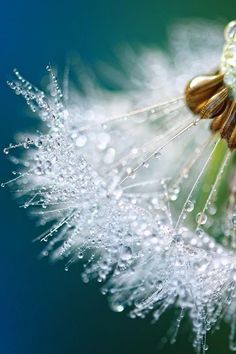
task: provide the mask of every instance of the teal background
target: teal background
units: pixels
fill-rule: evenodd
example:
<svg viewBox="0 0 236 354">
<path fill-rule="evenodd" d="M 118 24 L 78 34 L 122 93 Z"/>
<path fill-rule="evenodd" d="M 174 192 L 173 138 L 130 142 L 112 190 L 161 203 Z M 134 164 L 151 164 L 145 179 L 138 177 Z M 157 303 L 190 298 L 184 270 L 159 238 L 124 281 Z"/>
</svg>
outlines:
<svg viewBox="0 0 236 354">
<path fill-rule="evenodd" d="M 118 314 L 110 310 L 106 298 L 99 294 L 99 288 L 95 282 L 85 286 L 81 281 L 80 276 L 81 264 L 71 267 L 70 272 L 65 272 L 63 264 L 50 265 L 48 261 L 36 259 L 42 245 L 30 241 L 36 236 L 38 231 L 33 220 L 29 218 L 25 210 L 19 209 L 9 190 L 5 188 L 1 192 L 1 242 L 0 271 L 1 275 L 0 306 L 0 354 L 152 354 L 156 353 L 173 354 L 193 354 L 189 321 L 184 323 L 175 345 L 166 344 L 162 350 L 158 347 L 173 317 L 173 311 L 168 314 L 157 324 L 151 325 L 149 320 L 130 320 L 124 313 Z M 12 141 L 16 132 L 25 130 L 33 126 L 33 121 L 26 115 L 24 103 L 7 88 L 5 81 L 11 77 L 12 69 L 16 66 L 33 82 L 39 82 L 49 61 L 62 69 L 71 54 L 78 53 L 86 65 L 96 69 L 96 63 L 101 61 L 116 65 L 114 50 L 123 44 L 154 46 L 165 43 L 167 26 L 180 18 L 208 18 L 225 22 L 236 17 L 236 0 L 194 0 L 164 0 L 129 0 L 45 1 L 1 1 L 0 24 L 0 104 L 1 118 L 0 122 L 1 150 Z M 209 336 L 210 354 L 228 354 L 227 326 L 223 325 L 219 333 Z M 10 178 L 12 166 L 1 153 L 1 180 L 5 181 Z"/>
</svg>

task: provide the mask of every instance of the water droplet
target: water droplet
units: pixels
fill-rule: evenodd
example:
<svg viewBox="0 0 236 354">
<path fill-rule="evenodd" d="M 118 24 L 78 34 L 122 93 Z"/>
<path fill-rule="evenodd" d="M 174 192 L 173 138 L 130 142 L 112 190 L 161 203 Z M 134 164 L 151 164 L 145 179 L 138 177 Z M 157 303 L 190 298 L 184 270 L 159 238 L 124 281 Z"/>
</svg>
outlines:
<svg viewBox="0 0 236 354">
<path fill-rule="evenodd" d="M 201 259 L 200 261 L 196 263 L 197 270 L 200 274 L 201 273 L 205 272 L 208 266 L 208 263 L 206 259 Z"/>
<path fill-rule="evenodd" d="M 128 176 L 133 176 L 134 174 L 134 170 L 132 168 L 128 167 L 126 171 Z"/>
<path fill-rule="evenodd" d="M 132 251 L 130 247 L 126 246 L 122 248 L 120 258 L 123 261 L 130 261 L 132 257 Z"/>
<path fill-rule="evenodd" d="M 178 198 L 180 192 L 180 188 L 177 186 L 173 186 L 175 187 L 170 188 L 169 193 L 169 199 L 172 201 L 176 201 Z"/>
<path fill-rule="evenodd" d="M 43 142 L 41 139 L 37 139 L 35 142 L 35 146 L 39 148 L 42 147 L 43 143 Z"/>
<path fill-rule="evenodd" d="M 202 238 L 204 233 L 202 229 L 201 228 L 197 228 L 196 233 L 196 235 L 200 238 Z"/>
<path fill-rule="evenodd" d="M 236 215 L 235 213 L 232 217 L 232 222 L 233 226 L 235 226 L 236 228 Z"/>
<path fill-rule="evenodd" d="M 208 213 L 213 216 L 214 215 L 216 214 L 217 210 L 216 206 L 212 205 L 208 208 Z"/>
<path fill-rule="evenodd" d="M 148 168 L 149 167 L 149 163 L 145 162 L 144 161 L 142 165 L 144 166 L 142 167 Z"/>
<path fill-rule="evenodd" d="M 42 173 L 42 168 L 39 166 L 38 165 L 35 169 L 35 174 L 37 175 L 41 175 Z"/>
<path fill-rule="evenodd" d="M 207 215 L 205 213 L 201 212 L 199 212 L 196 217 L 196 220 L 199 225 L 203 225 L 206 224 L 207 220 Z"/>
<path fill-rule="evenodd" d="M 161 157 L 161 152 L 156 152 L 154 155 L 155 158 L 158 159 Z"/>
<path fill-rule="evenodd" d="M 118 312 L 122 312 L 124 310 L 124 306 L 118 302 L 116 303 L 117 302 L 113 302 L 112 304 L 111 302 L 111 307 L 113 311 Z"/>
<path fill-rule="evenodd" d="M 186 212 L 190 213 L 191 212 L 194 210 L 194 203 L 193 202 L 189 200 L 190 201 L 187 201 L 186 205 L 185 203 L 185 208 Z"/>
<path fill-rule="evenodd" d="M 78 258 L 81 259 L 83 258 L 83 252 L 81 252 L 78 254 Z"/>
<path fill-rule="evenodd" d="M 101 291 L 102 295 L 106 295 L 108 292 L 109 291 L 105 288 L 102 288 Z"/>
<path fill-rule="evenodd" d="M 174 234 L 173 236 L 173 240 L 177 242 L 179 242 L 181 240 L 181 236 L 183 235 L 180 234 Z"/>
</svg>

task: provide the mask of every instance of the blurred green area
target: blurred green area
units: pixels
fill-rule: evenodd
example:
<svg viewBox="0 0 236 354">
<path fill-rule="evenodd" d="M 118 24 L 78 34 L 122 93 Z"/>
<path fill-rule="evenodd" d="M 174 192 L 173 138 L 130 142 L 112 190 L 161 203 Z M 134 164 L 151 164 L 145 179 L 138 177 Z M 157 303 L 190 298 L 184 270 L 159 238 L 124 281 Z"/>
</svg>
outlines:
<svg viewBox="0 0 236 354">
<path fill-rule="evenodd" d="M 186 320 L 175 345 L 165 344 L 163 338 L 174 318 L 172 310 L 157 324 L 151 326 L 149 318 L 145 320 L 131 320 L 124 314 L 117 314 L 110 311 L 106 299 L 99 294 L 99 287 L 94 283 L 85 286 L 80 279 L 81 264 L 76 265 L 68 272 L 64 272 L 62 264 L 51 265 L 46 261 L 37 261 L 37 255 L 41 248 L 39 244 L 32 244 L 31 240 L 36 236 L 38 231 L 24 210 L 18 208 L 9 190 L 1 190 L 1 224 L 2 228 L 1 257 L 1 290 L 0 295 L 1 313 L 0 354 L 152 354 L 156 353 L 173 354 L 190 354 L 194 352 L 191 346 L 191 326 Z M 72 54 L 79 54 L 85 64 L 96 70 L 97 64 L 102 61 L 112 65 L 117 65 L 115 51 L 119 46 L 126 45 L 165 46 L 167 27 L 181 18 L 207 18 L 225 23 L 236 16 L 236 5 L 235 0 L 218 1 L 214 0 L 168 0 L 164 1 L 152 0 L 147 1 L 139 0 L 83 0 L 15 1 L 1 3 L 0 37 L 2 48 L 0 57 L 1 103 L 0 141 L 2 148 L 11 142 L 15 133 L 32 128 L 34 122 L 25 116 L 23 102 L 13 95 L 4 83 L 11 75 L 12 68 L 16 66 L 33 82 L 39 82 L 49 61 L 59 68 L 64 68 L 67 58 Z M 209 354 L 229 354 L 227 325 L 223 325 L 220 331 L 209 337 Z M 9 179 L 12 167 L 5 157 L 1 155 L 1 180 Z"/>
<path fill-rule="evenodd" d="M 221 135 L 217 134 L 214 138 L 212 135 L 212 141 L 209 149 L 205 151 L 202 157 L 204 162 L 199 161 L 198 165 L 202 165 L 192 170 L 190 182 L 185 185 L 186 192 L 185 195 L 177 201 L 175 208 L 177 211 L 177 215 L 179 215 L 179 209 L 181 210 L 183 205 L 189 200 L 194 203 L 194 210 L 187 214 L 186 222 L 193 231 L 199 228 L 206 231 L 210 235 L 219 242 L 223 244 L 227 241 L 224 236 L 222 228 L 225 221 L 225 212 L 228 205 L 230 189 L 230 184 L 232 173 L 235 169 L 235 161 L 232 154 L 229 160 L 228 157 L 229 150 L 225 140 L 219 140 Z M 213 221 L 212 226 L 202 225 L 197 222 L 197 215 L 204 212 L 208 216 L 207 219 Z M 200 174 L 201 169 L 204 170 L 203 174 L 196 186 L 192 195 L 190 192 L 192 187 Z M 215 150 L 205 168 L 204 169 L 205 163 L 213 150 Z M 208 213 L 207 204 L 212 211 L 213 212 Z M 224 164 L 227 158 L 228 161 L 224 167 Z M 218 173 L 222 168 L 222 174 Z M 213 192 L 214 189 L 217 192 Z"/>
</svg>

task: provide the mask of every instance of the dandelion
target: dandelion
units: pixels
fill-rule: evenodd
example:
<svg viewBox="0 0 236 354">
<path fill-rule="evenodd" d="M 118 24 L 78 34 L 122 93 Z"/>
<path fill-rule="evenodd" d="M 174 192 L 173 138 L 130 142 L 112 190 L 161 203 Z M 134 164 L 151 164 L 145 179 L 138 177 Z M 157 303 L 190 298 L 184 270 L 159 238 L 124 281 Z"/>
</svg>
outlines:
<svg viewBox="0 0 236 354">
<path fill-rule="evenodd" d="M 164 221 L 165 227 L 155 236 L 143 241 L 143 247 L 148 246 L 139 260 L 132 269 L 112 278 L 105 287 L 105 292 L 111 292 L 113 303 L 121 303 L 132 307 L 131 317 L 144 317 L 151 311 L 155 322 L 170 307 L 174 305 L 179 308 L 179 316 L 176 322 L 176 326 L 172 331 L 172 342 L 174 342 L 181 322 L 186 312 L 192 320 L 194 337 L 194 346 L 198 352 L 207 350 L 206 335 L 209 330 L 215 327 L 223 317 L 231 324 L 230 348 L 236 351 L 235 324 L 235 250 L 235 183 L 234 160 L 235 140 L 235 98 L 234 85 L 235 67 L 233 63 L 236 22 L 230 22 L 225 31 L 225 45 L 220 66 L 212 75 L 197 76 L 189 82 L 185 90 L 185 102 L 194 115 L 195 119 L 170 133 L 169 139 L 165 136 L 164 143 L 148 153 L 145 157 L 144 164 L 150 161 L 153 156 L 177 140 L 179 136 L 193 128 L 196 137 L 188 145 L 185 136 L 181 152 L 187 157 L 176 173 L 171 167 L 162 183 L 165 191 L 166 206 L 171 216 Z M 198 128 L 203 120 L 212 119 L 208 138 Z M 136 174 L 140 169 L 142 164 L 137 163 L 133 170 Z M 220 193 L 228 194 L 228 197 L 220 198 Z M 223 181 L 231 180 L 229 185 Z M 122 181 L 128 181 L 126 175 Z M 196 138 L 198 143 L 194 149 Z"/>
<path fill-rule="evenodd" d="M 110 93 L 100 90 L 90 81 L 85 81 L 87 94 L 83 95 L 74 89 L 67 91 L 68 80 L 65 80 L 64 90 L 60 89 L 55 73 L 51 67 L 47 68 L 50 80 L 46 91 L 42 91 L 30 83 L 15 69 L 16 79 L 8 84 L 17 94 L 24 97 L 31 110 L 42 119 L 42 128 L 40 132 L 20 137 L 21 141 L 4 149 L 7 156 L 12 156 L 12 150 L 21 147 L 26 150 L 23 158 L 11 157 L 15 163 L 22 166 L 13 178 L 1 186 L 14 182 L 26 208 L 31 208 L 39 217 L 41 226 L 48 225 L 48 229 L 38 238 L 47 243 L 42 255 L 51 254 L 53 259 L 66 258 L 66 271 L 72 262 L 83 258 L 86 262 L 83 277 L 85 282 L 94 277 L 104 284 L 101 292 L 110 294 L 111 307 L 120 313 L 127 306 L 131 308 L 130 316 L 143 318 L 151 311 L 155 322 L 170 306 L 176 306 L 180 312 L 171 335 L 174 343 L 182 318 L 187 314 L 193 320 L 194 346 L 199 352 L 207 350 L 206 335 L 223 318 L 231 324 L 230 348 L 236 350 L 235 326 L 236 238 L 236 190 L 235 159 L 236 137 L 236 75 L 235 62 L 236 22 L 232 21 L 225 29 L 225 45 L 221 28 L 215 25 L 191 23 L 177 26 L 170 35 L 170 46 L 166 55 L 161 51 L 145 51 L 138 56 L 128 52 L 125 61 L 130 79 L 125 92 Z"/>
</svg>

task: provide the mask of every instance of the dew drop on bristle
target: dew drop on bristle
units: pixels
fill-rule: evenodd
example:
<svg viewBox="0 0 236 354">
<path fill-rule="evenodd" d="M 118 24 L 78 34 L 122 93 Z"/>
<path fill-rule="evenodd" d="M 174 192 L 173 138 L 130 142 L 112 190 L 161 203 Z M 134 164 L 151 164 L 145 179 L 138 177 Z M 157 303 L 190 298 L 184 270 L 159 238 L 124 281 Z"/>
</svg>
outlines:
<svg viewBox="0 0 236 354">
<path fill-rule="evenodd" d="M 185 208 L 186 212 L 190 213 L 191 212 L 194 210 L 194 203 L 193 202 L 189 200 L 189 202 L 188 200 L 185 206 Z"/>
<path fill-rule="evenodd" d="M 196 220 L 199 225 L 203 225 L 206 224 L 207 220 L 207 215 L 205 213 L 201 212 L 199 212 L 196 217 Z"/>
</svg>

